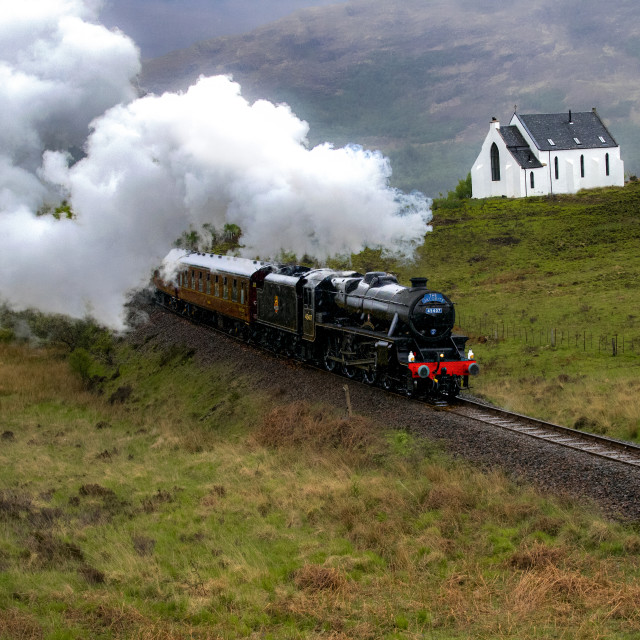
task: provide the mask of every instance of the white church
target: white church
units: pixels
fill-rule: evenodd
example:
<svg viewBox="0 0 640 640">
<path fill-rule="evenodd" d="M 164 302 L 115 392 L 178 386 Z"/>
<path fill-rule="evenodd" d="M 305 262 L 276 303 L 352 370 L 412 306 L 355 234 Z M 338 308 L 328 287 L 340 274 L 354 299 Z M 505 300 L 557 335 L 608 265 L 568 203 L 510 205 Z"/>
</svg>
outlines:
<svg viewBox="0 0 640 640">
<path fill-rule="evenodd" d="M 493 118 L 481 151 L 471 170 L 472 184 L 473 198 L 504 197 L 520 197 L 574 193 L 581 189 L 624 185 L 624 164 L 620 156 L 620 147 L 601 120 L 595 109 L 589 112 L 549 114 L 522 114 L 514 113 L 508 126 L 501 127 L 499 121 Z"/>
</svg>

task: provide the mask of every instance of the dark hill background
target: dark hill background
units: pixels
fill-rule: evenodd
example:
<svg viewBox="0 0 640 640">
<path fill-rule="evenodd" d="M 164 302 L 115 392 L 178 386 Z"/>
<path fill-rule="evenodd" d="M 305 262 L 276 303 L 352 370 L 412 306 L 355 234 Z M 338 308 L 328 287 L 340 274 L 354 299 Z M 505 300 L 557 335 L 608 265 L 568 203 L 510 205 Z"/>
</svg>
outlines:
<svg viewBox="0 0 640 640">
<path fill-rule="evenodd" d="M 639 75 L 640 41 L 636 4 L 630 0 L 608 3 L 584 0 L 576 4 L 545 0 L 505 4 L 494 0 L 479 3 L 471 0 L 353 0 L 343 4 L 303 10 L 244 35 L 215 38 L 145 63 L 141 83 L 146 91 L 185 89 L 201 75 L 229 73 L 242 85 L 243 95 L 251 100 L 262 98 L 290 104 L 296 114 L 310 123 L 309 144 L 331 141 L 338 147 L 351 142 L 382 151 L 391 158 L 394 184 L 405 190 L 418 189 L 433 197 L 452 188 L 470 169 L 494 115 L 506 124 L 516 104 L 519 112 L 587 111 L 595 106 L 621 147 L 627 174 L 636 174 L 640 165 L 640 79 Z"/>
</svg>

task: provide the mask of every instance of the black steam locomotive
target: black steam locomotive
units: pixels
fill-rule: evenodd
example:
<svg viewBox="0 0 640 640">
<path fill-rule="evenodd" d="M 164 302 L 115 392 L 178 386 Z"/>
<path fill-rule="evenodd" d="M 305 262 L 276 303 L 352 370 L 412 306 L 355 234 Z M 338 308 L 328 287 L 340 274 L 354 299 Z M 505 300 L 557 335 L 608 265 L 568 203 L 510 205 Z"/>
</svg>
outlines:
<svg viewBox="0 0 640 640">
<path fill-rule="evenodd" d="M 426 278 L 412 278 L 410 287 L 401 286 L 393 275 L 383 272 L 360 273 L 286 265 L 218 255 L 173 250 L 165 259 L 162 271 L 154 274 L 157 300 L 162 305 L 270 349 L 298 359 L 321 363 L 328 371 L 339 371 L 347 377 L 422 397 L 442 395 L 454 397 L 467 385 L 469 376 L 479 373 L 478 364 L 464 353 L 467 336 L 452 334 L 455 318 L 454 305 L 445 294 L 428 289 Z"/>
</svg>

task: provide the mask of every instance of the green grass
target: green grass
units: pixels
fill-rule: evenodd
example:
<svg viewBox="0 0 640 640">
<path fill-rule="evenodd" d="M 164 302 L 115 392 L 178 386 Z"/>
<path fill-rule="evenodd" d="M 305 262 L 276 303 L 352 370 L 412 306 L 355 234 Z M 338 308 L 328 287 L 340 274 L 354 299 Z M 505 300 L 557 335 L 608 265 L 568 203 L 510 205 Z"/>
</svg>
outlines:
<svg viewBox="0 0 640 640">
<path fill-rule="evenodd" d="M 103 384 L 103 393 L 88 392 L 57 352 L 13 344 L 0 345 L 0 420 L 3 425 L 0 457 L 0 638 L 461 638 L 634 637 L 639 631 L 640 536 L 633 527 L 612 523 L 564 498 L 543 497 L 528 487 L 515 485 L 497 471 L 482 473 L 444 456 L 436 447 L 402 432 L 390 432 L 357 416 L 348 421 L 322 406 L 278 405 L 221 365 L 201 369 L 186 348 L 157 349 L 152 341 L 144 346 L 118 345 L 111 366 L 120 373 Z M 126 386 L 129 394 L 113 394 Z"/>
</svg>

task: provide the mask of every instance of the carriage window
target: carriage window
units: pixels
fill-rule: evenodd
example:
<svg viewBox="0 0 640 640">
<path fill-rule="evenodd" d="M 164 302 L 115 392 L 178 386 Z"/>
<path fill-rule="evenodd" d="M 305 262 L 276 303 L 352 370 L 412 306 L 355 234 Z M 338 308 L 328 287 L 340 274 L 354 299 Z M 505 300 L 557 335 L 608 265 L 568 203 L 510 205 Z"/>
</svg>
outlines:
<svg viewBox="0 0 640 640">
<path fill-rule="evenodd" d="M 196 286 L 195 285 L 195 272 L 193 271 L 191 271 L 191 284 L 190 288 L 195 290 Z"/>
<path fill-rule="evenodd" d="M 199 272 L 198 279 L 198 289 L 201 293 L 203 290 L 203 273 L 201 272 Z"/>
<path fill-rule="evenodd" d="M 245 293 L 246 283 L 242 283 L 241 286 L 240 296 L 241 296 L 240 300 L 241 304 L 244 304 L 245 302 Z"/>
<path fill-rule="evenodd" d="M 207 274 L 207 281 L 206 288 L 206 292 L 209 296 L 211 293 L 211 283 L 210 278 L 211 278 L 210 274 Z"/>
<path fill-rule="evenodd" d="M 232 298 L 232 300 L 237 302 L 238 298 L 237 279 L 233 279 Z"/>
<path fill-rule="evenodd" d="M 228 285 L 228 281 L 227 277 L 223 277 L 223 297 L 228 300 L 229 296 Z"/>
<path fill-rule="evenodd" d="M 219 282 L 219 277 L 217 274 L 215 277 L 214 291 L 214 295 L 217 297 L 220 297 Z"/>
</svg>

